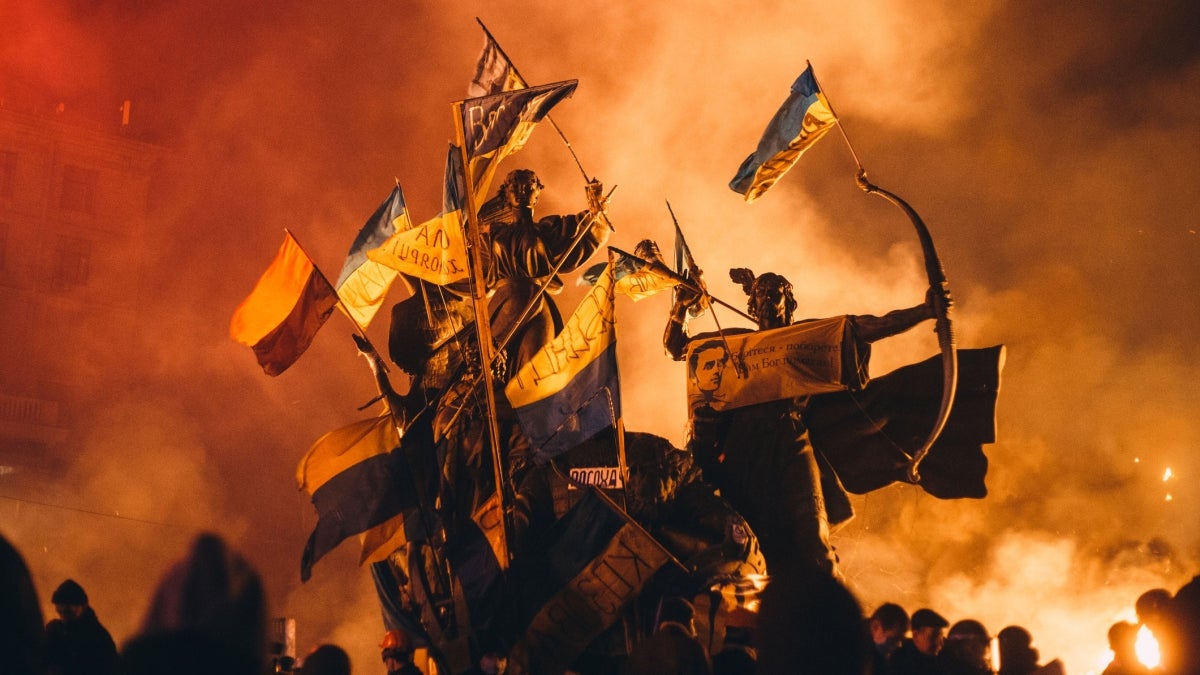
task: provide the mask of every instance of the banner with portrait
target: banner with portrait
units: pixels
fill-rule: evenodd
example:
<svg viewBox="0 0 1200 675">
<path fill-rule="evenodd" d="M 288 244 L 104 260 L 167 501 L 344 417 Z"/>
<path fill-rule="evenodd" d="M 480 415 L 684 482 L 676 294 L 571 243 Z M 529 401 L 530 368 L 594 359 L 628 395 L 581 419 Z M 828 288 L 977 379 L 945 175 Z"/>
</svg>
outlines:
<svg viewBox="0 0 1200 675">
<path fill-rule="evenodd" d="M 719 411 L 780 399 L 860 388 L 866 384 L 870 346 L 855 339 L 847 316 L 807 321 L 776 329 L 749 332 L 701 335 L 689 341 L 687 356 L 687 390 L 689 409 L 706 406 Z"/>
</svg>

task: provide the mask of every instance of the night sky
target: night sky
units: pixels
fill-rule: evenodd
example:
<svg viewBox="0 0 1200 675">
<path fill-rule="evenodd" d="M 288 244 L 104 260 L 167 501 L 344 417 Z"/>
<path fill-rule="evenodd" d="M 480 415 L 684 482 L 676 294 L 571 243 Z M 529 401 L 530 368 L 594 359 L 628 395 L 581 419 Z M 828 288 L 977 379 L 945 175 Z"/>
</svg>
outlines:
<svg viewBox="0 0 1200 675">
<path fill-rule="evenodd" d="M 729 266 L 779 272 L 794 282 L 801 317 L 885 312 L 921 302 L 926 283 L 916 236 L 902 212 L 854 186 L 855 160 L 837 129 L 820 141 L 768 195 L 750 205 L 726 186 L 809 60 L 871 180 L 906 199 L 927 222 L 947 270 L 962 347 L 1008 347 L 986 500 L 947 502 L 899 484 L 855 500 L 858 517 L 833 536 L 848 582 L 868 611 L 886 600 L 982 621 L 993 634 L 1010 623 L 1027 626 L 1045 658 L 1063 657 L 1069 673 L 1099 672 L 1108 625 L 1131 614 L 1136 595 L 1157 585 L 1175 590 L 1200 570 L 1197 488 L 1200 248 L 1195 167 L 1200 164 L 1200 11 L 1196 3 L 888 2 L 432 2 L 11 2 L 0 5 L 0 86 L 9 100 L 34 89 L 93 119 L 118 121 L 121 101 L 132 100 L 130 133 L 169 150 L 152 195 L 149 249 L 135 252 L 145 276 L 143 358 L 125 367 L 123 387 L 84 412 L 90 429 L 74 463 L 41 504 L 0 502 L 0 531 L 25 554 L 45 599 L 65 576 L 81 581 L 118 643 L 133 635 L 159 575 L 200 530 L 218 531 L 257 565 L 267 583 L 272 615 L 297 618 L 299 651 L 333 640 L 350 650 L 357 671 L 378 668 L 379 610 L 353 540 L 319 563 L 309 584 L 300 585 L 297 563 L 316 514 L 294 480 L 296 462 L 319 435 L 363 417 L 375 386 L 343 316 L 333 316 L 302 360 L 277 379 L 262 374 L 249 350 L 228 338 L 229 316 L 267 267 L 288 227 L 326 273 L 335 277 L 358 229 L 399 180 L 417 222 L 438 213 L 446 145 L 454 135 L 449 103 L 463 98 L 483 41 L 480 17 L 531 84 L 579 79 L 578 92 L 551 113 L 588 173 L 613 188 L 611 244 L 630 250 L 646 236 L 671 249 L 670 202 L 714 293 L 735 306 L 745 298 L 727 276 Z M 618 338 L 626 427 L 684 440 L 684 371 L 660 347 L 669 300 L 666 294 L 637 303 L 618 300 Z M 581 210 L 584 178 L 557 133 L 544 124 L 521 153 L 501 168 L 533 167 L 546 183 L 539 214 Z M 874 347 L 873 375 L 935 353 L 937 342 L 929 324 Z M 572 284 L 557 302 L 569 313 L 581 291 Z M 369 334 L 383 346 L 388 323 L 381 317 Z M 721 325 L 746 325 L 726 310 Z"/>
</svg>

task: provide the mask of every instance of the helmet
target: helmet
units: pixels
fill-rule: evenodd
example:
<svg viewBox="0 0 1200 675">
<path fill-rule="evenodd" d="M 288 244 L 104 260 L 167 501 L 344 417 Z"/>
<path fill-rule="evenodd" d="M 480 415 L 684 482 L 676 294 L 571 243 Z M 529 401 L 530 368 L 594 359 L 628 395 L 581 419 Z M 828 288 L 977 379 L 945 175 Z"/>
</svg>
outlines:
<svg viewBox="0 0 1200 675">
<path fill-rule="evenodd" d="M 406 632 L 394 629 L 386 632 L 384 638 L 380 644 L 380 648 L 385 650 L 396 649 L 407 652 L 411 650 L 411 640 Z"/>
</svg>

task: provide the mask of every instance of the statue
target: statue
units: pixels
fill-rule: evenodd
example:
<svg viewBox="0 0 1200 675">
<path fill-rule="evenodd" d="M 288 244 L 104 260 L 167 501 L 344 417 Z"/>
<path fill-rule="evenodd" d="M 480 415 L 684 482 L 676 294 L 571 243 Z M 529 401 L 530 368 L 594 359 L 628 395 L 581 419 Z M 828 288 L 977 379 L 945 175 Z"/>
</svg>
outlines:
<svg viewBox="0 0 1200 675">
<path fill-rule="evenodd" d="M 813 449 L 804 419 L 812 393 L 835 390 L 836 385 L 819 383 L 810 391 L 784 389 L 785 397 L 749 403 L 728 400 L 748 375 L 748 368 L 768 365 L 768 361 L 747 364 L 747 356 L 731 349 L 727 341 L 736 336 L 807 324 L 813 320 L 792 323 L 796 305 L 790 281 L 774 272 L 756 276 L 747 268 L 731 269 L 731 279 L 741 284 L 748 297 L 747 310 L 758 329 L 733 329 L 688 336 L 685 315 L 702 300 L 697 293 L 680 288 L 663 337 L 666 350 L 676 360 L 688 359 L 688 371 L 692 384 L 688 445 L 705 477 L 746 520 L 759 538 L 768 566 L 796 566 L 836 573 L 836 558 L 829 541 L 830 522 L 836 524 L 850 518 L 849 501 L 834 472 Z M 870 343 L 905 331 L 934 316 L 932 289 L 923 304 L 891 312 L 881 317 L 866 314 L 835 317 L 844 323 L 843 333 L 834 333 L 827 351 L 840 354 L 842 361 L 830 367 L 831 377 L 845 376 L 844 388 L 858 388 L 865 380 L 865 365 Z M 733 359 L 735 368 L 725 367 Z"/>
<path fill-rule="evenodd" d="M 484 254 L 486 281 L 491 296 L 488 304 L 493 335 L 499 340 L 513 332 L 513 336 L 506 348 L 507 367 L 510 374 L 562 329 L 561 313 L 549 295 L 559 294 L 564 286 L 557 274 L 574 271 L 607 242 L 610 228 L 604 215 L 606 207 L 601 182 L 593 180 L 586 184 L 587 210 L 575 214 L 534 217 L 534 209 L 544 185 L 532 170 L 518 168 L 508 174 L 497 195 L 480 209 L 480 220 L 490 247 Z"/>
</svg>

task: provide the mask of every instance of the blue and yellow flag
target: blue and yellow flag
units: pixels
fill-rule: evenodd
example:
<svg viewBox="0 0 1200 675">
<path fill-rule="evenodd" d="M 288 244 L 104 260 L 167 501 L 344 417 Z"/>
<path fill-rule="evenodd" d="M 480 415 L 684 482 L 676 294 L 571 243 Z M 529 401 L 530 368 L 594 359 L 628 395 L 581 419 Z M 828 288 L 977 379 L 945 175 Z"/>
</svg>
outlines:
<svg viewBox="0 0 1200 675">
<path fill-rule="evenodd" d="M 636 302 L 678 285 L 685 280 L 679 275 L 675 274 L 661 262 L 657 260 L 647 260 L 620 250 L 614 247 L 609 247 L 610 257 L 615 283 L 615 291 L 631 298 Z M 590 267 L 582 273 L 578 283 L 591 285 L 596 283 L 610 263 L 601 263 Z"/>
<path fill-rule="evenodd" d="M 485 43 L 478 59 L 474 76 L 468 87 L 468 96 L 474 98 L 523 88 L 527 86 L 503 51 L 485 28 Z"/>
<path fill-rule="evenodd" d="M 489 188 L 497 167 L 504 158 L 517 152 L 523 147 L 537 123 L 541 121 L 558 102 L 573 95 L 578 83 L 577 79 L 504 92 L 465 100 L 455 105 L 461 110 L 457 120 L 462 129 L 467 160 L 466 173 L 478 202 L 482 202 Z"/>
<path fill-rule="evenodd" d="M 391 413 L 360 421 L 328 433 L 316 442 L 297 466 L 298 486 L 310 494 L 318 515 L 318 521 L 304 549 L 301 564 L 301 579 L 307 581 L 315 563 L 343 540 L 356 534 L 363 534 L 362 563 L 378 561 L 410 538 L 423 536 L 423 523 L 418 513 L 421 497 L 432 493 L 431 477 L 438 474 L 432 467 L 433 441 L 427 414 L 418 417 L 401 440 Z"/>
<path fill-rule="evenodd" d="M 397 184 L 390 194 L 363 226 L 349 249 L 336 285 L 342 308 L 359 327 L 366 328 L 376 315 L 397 275 L 397 270 L 380 263 L 368 257 L 368 252 L 381 246 L 397 232 L 411 229 L 412 225 L 400 186 Z"/>
<path fill-rule="evenodd" d="M 505 387 L 505 393 L 534 449 L 534 458 L 545 461 L 572 448 L 613 424 L 620 415 L 620 404 L 616 357 L 613 266 L 610 261 L 590 292 L 568 320 L 559 334 L 530 358 Z"/>
<path fill-rule="evenodd" d="M 761 196 L 794 165 L 802 154 L 833 127 L 837 120 L 828 101 L 816 83 L 810 63 L 792 86 L 790 94 L 767 126 L 754 153 L 748 156 L 729 185 L 731 189 L 744 195 L 746 203 L 752 202 Z"/>
<path fill-rule="evenodd" d="M 443 206 L 441 213 L 416 227 L 396 232 L 379 246 L 367 252 L 367 258 L 389 269 L 439 285 L 444 285 L 464 279 L 470 274 L 463 228 L 463 209 L 465 189 L 460 151 L 455 145 L 449 146 L 444 177 Z"/>
</svg>

